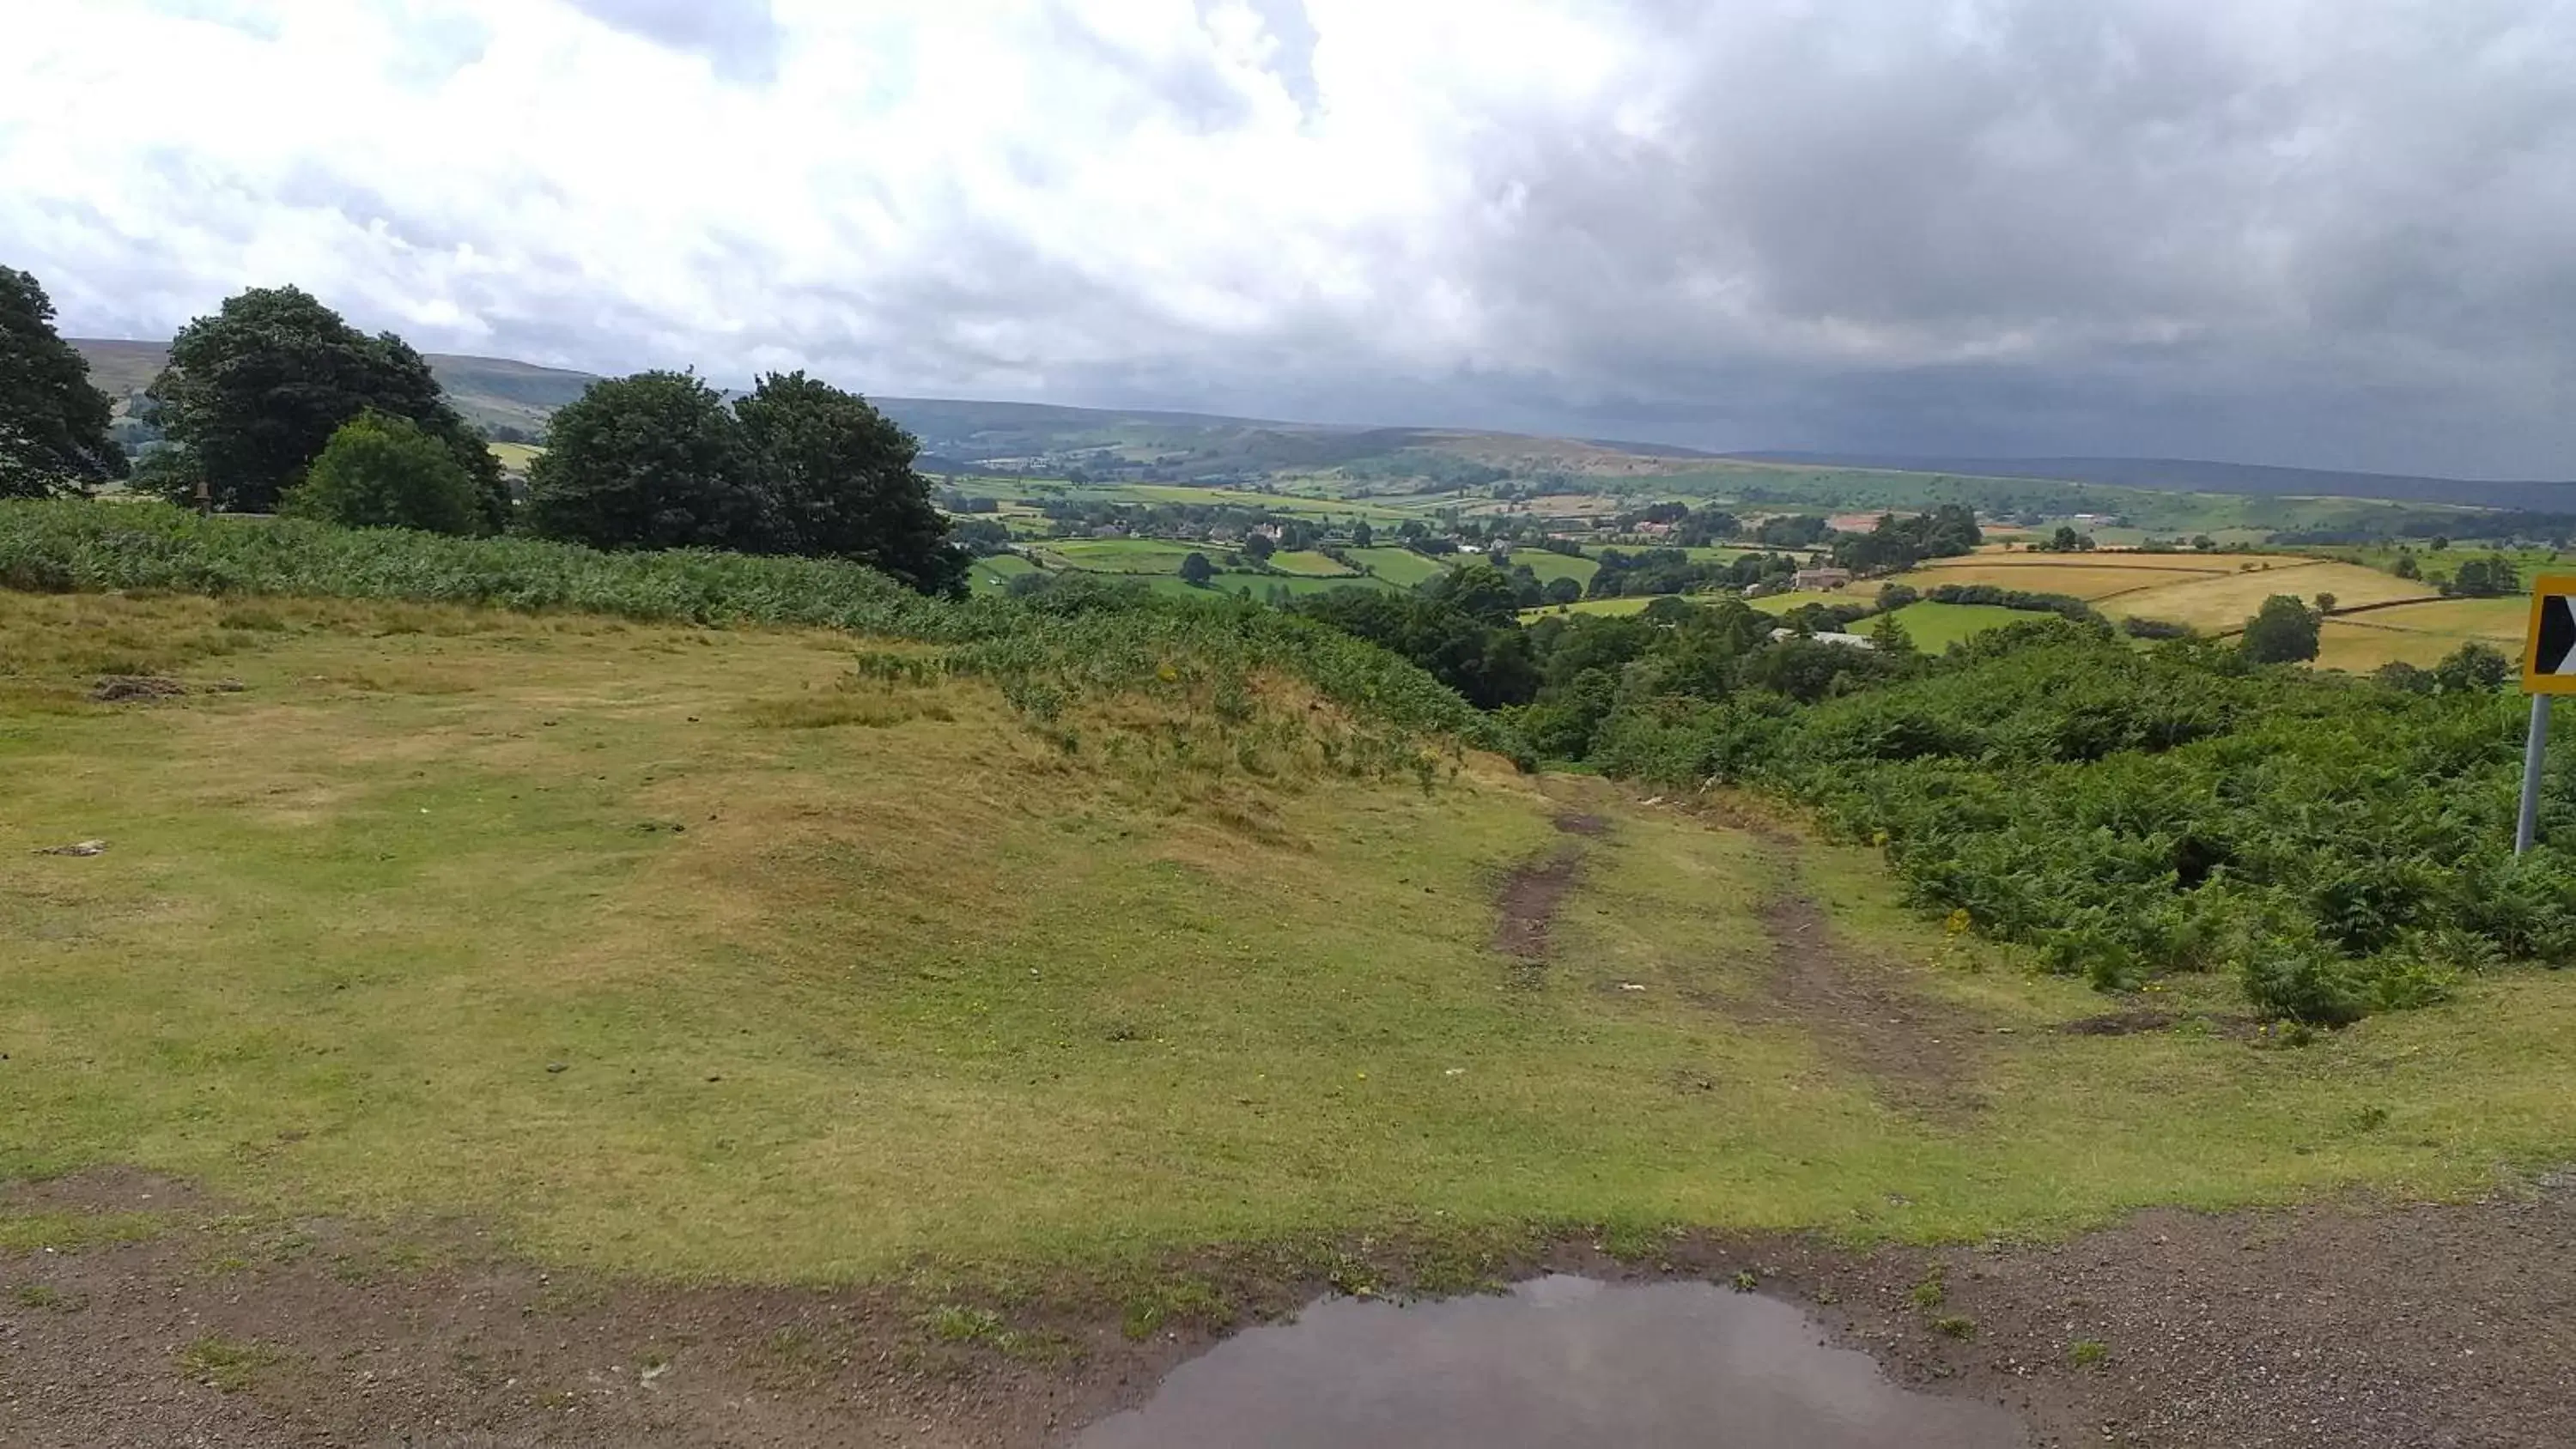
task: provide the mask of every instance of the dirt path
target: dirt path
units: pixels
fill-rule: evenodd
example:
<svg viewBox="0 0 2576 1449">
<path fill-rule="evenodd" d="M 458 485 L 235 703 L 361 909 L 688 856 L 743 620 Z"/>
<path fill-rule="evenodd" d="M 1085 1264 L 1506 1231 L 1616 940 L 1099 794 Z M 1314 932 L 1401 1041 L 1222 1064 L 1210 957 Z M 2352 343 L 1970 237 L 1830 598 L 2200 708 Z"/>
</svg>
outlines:
<svg viewBox="0 0 2576 1449">
<path fill-rule="evenodd" d="M 1532 966 L 1546 960 L 1550 930 L 1562 901 L 1575 882 L 1583 857 L 1583 847 L 1571 840 L 1557 850 L 1514 868 L 1505 878 L 1497 898 L 1496 950 Z M 1553 820 L 1559 832 L 1576 837 L 1598 837 L 1607 833 L 1610 823 L 1598 814 L 1562 813 Z"/>
<path fill-rule="evenodd" d="M 1893 1103 L 1935 1118 L 1954 1120 L 1973 1115 L 1980 1107 L 1972 1042 L 1986 1027 L 1968 1010 L 1908 988 L 1894 968 L 1854 957 L 1837 944 L 1829 917 L 1813 899 L 1795 895 L 1765 906 L 1761 918 L 1775 962 L 1768 986 L 1777 1014 L 1813 1034 L 1832 1061 L 1866 1078 Z"/>
<path fill-rule="evenodd" d="M 1149 1391 L 1160 1374 L 1213 1339 L 1201 1325 L 1127 1338 L 1118 1303 L 1053 1297 L 942 1316 L 894 1290 L 641 1286 L 537 1269 L 456 1240 L 433 1266 L 394 1266 L 387 1242 L 326 1223 L 279 1224 L 245 1237 L 238 1221 L 197 1203 L 177 1228 L 142 1244 L 0 1255 L 0 1446 L 177 1446 L 735 1446 L 739 1449 L 896 1444 L 1041 1449 Z M 1494 1270 L 1505 1279 L 1551 1270 L 1749 1281 L 1809 1311 L 1905 1381 L 2004 1405 L 2023 1415 L 2042 1449 L 2539 1449 L 2576 1444 L 2576 1177 L 2479 1204 L 2358 1213 L 2328 1209 L 2215 1217 L 2163 1212 L 2057 1247 L 1845 1252 L 1808 1238 L 1709 1236 L 1674 1241 L 1654 1261 L 1611 1262 L 1583 1240 Z M 1246 1319 L 1292 1308 L 1325 1288 L 1251 1252 L 1197 1255 L 1185 1266 L 1221 1280 Z M 171 1196 L 135 1175 L 74 1196 L 114 1210 L 164 1208 Z M 1401 1257 L 1382 1260 L 1382 1284 L 1406 1282 Z"/>
</svg>

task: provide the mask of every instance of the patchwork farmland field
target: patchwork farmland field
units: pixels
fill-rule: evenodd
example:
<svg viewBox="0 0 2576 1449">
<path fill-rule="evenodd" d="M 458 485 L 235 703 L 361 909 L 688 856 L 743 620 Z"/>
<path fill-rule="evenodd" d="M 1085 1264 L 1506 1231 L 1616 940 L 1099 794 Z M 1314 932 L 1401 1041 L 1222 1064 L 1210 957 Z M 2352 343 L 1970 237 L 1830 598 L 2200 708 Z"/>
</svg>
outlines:
<svg viewBox="0 0 2576 1449">
<path fill-rule="evenodd" d="M 1528 566 L 1534 575 L 1544 583 L 1560 578 L 1570 578 L 1579 584 L 1587 585 L 1601 567 L 1597 559 L 1588 557 L 1573 557 L 1538 549 L 1525 548 L 1513 552 L 1508 556 L 1511 567 Z"/>
<path fill-rule="evenodd" d="M 1309 550 L 1276 553 L 1269 561 L 1272 570 L 1288 574 L 1324 578 L 1356 578 L 1356 572 L 1323 553 Z"/>
<path fill-rule="evenodd" d="M 1445 571 L 1444 566 L 1436 560 L 1408 549 L 1396 547 L 1373 547 L 1349 549 L 1351 558 L 1365 562 L 1377 577 L 1400 587 L 1409 587 L 1439 576 Z"/>
<path fill-rule="evenodd" d="M 1165 540 L 1128 538 L 1124 539 L 1071 539 L 1051 541 L 1034 547 L 1036 555 L 1057 567 L 1100 573 L 1129 574 L 1177 574 L 1180 564 L 1192 553 L 1202 553 L 1218 568 L 1231 567 L 1236 555 L 1230 550 L 1218 545 L 1198 545 Z"/>
<path fill-rule="evenodd" d="M 2529 603 L 2525 596 L 2488 599 L 2452 599 L 2378 609 L 2326 620 L 2321 635 L 2320 666 L 2359 672 L 2392 661 L 2428 667 L 2470 641 L 2484 643 L 2514 658 L 2520 655 L 2528 625 Z"/>
</svg>

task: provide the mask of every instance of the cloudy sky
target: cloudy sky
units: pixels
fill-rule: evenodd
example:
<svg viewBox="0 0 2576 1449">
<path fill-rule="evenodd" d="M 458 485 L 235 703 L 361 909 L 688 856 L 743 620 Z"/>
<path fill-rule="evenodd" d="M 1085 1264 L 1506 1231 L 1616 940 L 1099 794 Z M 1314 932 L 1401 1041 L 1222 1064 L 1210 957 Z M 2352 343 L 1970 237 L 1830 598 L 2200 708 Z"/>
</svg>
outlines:
<svg viewBox="0 0 2576 1449">
<path fill-rule="evenodd" d="M 1529 429 L 1738 448 L 2150 454 L 2459 474 L 2576 477 L 2576 0 L 607 0 L 13 0 L 0 53 L 0 262 L 36 271 L 74 334 L 161 337 L 243 285 L 293 282 L 420 345 L 605 370 L 691 365 L 725 383 L 798 364 L 861 390 Z"/>
</svg>

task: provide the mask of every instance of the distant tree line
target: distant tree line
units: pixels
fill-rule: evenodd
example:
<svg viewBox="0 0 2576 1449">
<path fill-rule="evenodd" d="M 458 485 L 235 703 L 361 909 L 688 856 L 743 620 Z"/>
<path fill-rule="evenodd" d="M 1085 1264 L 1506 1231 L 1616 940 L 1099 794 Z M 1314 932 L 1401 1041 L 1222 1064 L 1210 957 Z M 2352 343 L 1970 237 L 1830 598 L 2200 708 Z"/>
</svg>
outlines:
<svg viewBox="0 0 2576 1449">
<path fill-rule="evenodd" d="M 133 471 L 135 486 L 189 505 L 240 513 L 286 512 L 356 527 L 399 527 L 462 535 L 515 530 L 610 549 L 699 547 L 845 558 L 869 564 L 927 593 L 962 593 L 967 562 L 914 466 L 917 442 L 862 398 L 799 374 L 770 375 L 733 405 L 695 376 L 659 372 L 600 382 L 554 416 L 522 506 L 514 504 L 497 457 L 448 400 L 423 356 L 393 333 L 364 334 L 308 293 L 287 287 L 244 291 L 181 329 L 146 397 L 160 440 Z M 53 332 L 51 303 L 32 276 L 0 267 L 0 497 L 80 491 L 128 472 L 111 432 L 111 402 L 88 382 L 85 362 Z"/>
<path fill-rule="evenodd" d="M 1925 513 L 1913 515 L 1883 514 L 1869 534 L 1843 535 L 1831 545 L 1834 563 L 1857 573 L 1897 572 L 1928 558 L 1958 556 L 1972 552 L 1984 540 L 1973 511 L 1960 504 L 1942 504 Z"/>
</svg>

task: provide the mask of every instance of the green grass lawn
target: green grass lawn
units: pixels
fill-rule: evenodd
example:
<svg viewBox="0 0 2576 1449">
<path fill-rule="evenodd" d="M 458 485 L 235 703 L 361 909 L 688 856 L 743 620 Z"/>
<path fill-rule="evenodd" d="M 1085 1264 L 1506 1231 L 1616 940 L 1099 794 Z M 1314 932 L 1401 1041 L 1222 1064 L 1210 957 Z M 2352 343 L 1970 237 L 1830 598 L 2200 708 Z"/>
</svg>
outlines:
<svg viewBox="0 0 2576 1449">
<path fill-rule="evenodd" d="M 2090 1038 L 2050 1029 L 2113 1003 L 1906 915 L 1868 852 L 1763 839 L 1584 781 L 1534 780 L 1483 759 L 1425 785 L 1229 763 L 1285 722 L 1318 718 L 1287 685 L 1245 702 L 1233 743 L 1176 766 L 1167 707 L 1137 699 L 1070 708 L 1041 732 L 973 678 L 900 685 L 854 668 L 861 650 L 919 651 L 817 630 L 685 628 L 408 605 L 0 594 L 0 1121 L 0 1180 L 116 1163 L 190 1177 L 254 1214 L 470 1217 L 539 1259 L 659 1276 L 810 1282 L 898 1275 L 913 1266 L 1105 1265 L 1204 1244 L 1593 1223 L 1632 1238 L 1677 1223 L 1926 1239 L 2066 1231 L 2151 1202 L 2223 1206 L 2366 1188 L 2403 1194 L 2489 1192 L 2501 1167 L 2568 1160 L 2576 973 L 2475 978 L 2452 1005 L 2376 1018 L 2298 1051 L 2207 1033 Z M 1936 1004 L 1982 1109 L 1955 1120 L 1908 1110 L 1875 1085 L 1846 1019 L 1781 1009 L 1760 906 L 1793 890 L 1832 904 L 1851 962 Z M 1550 818 L 1568 804 L 1609 818 L 1561 909 L 1543 968 L 1496 953 L 1494 896 L 1506 870 L 1568 844 Z M 150 706 L 88 703 L 88 685 L 107 671 L 243 684 Z M 95 837 L 109 849 L 88 860 L 32 852 Z"/>
</svg>

